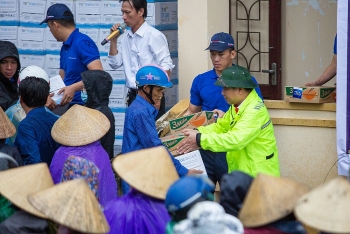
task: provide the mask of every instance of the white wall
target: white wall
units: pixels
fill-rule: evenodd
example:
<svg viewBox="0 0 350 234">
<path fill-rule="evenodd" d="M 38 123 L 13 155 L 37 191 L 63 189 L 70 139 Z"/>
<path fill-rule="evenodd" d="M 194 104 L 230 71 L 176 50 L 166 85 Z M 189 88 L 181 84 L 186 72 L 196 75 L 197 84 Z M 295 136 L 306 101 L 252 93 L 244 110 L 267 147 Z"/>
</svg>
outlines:
<svg viewBox="0 0 350 234">
<path fill-rule="evenodd" d="M 209 56 L 209 52 L 204 50 L 208 47 L 211 36 L 216 33 L 221 31 L 228 32 L 229 26 L 229 0 L 178 0 L 178 17 L 179 55 L 179 100 L 189 97 L 190 88 L 194 77 L 212 68 Z"/>
</svg>

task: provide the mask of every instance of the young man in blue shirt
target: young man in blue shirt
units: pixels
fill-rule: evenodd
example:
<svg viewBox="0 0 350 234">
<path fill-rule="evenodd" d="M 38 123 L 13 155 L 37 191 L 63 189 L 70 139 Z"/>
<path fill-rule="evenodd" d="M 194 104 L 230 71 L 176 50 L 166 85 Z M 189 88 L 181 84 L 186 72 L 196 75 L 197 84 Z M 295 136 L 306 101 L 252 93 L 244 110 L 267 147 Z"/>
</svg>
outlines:
<svg viewBox="0 0 350 234">
<path fill-rule="evenodd" d="M 156 128 L 155 121 L 163 94 L 165 89 L 172 87 L 172 85 L 166 72 L 161 68 L 155 65 L 148 65 L 139 69 L 136 75 L 136 84 L 138 88 L 138 94 L 127 110 L 125 118 L 124 130 L 123 134 L 122 153 L 123 154 L 142 149 L 150 148 L 163 145 L 158 136 Z M 180 162 L 169 153 L 170 156 L 179 175 L 179 176 L 183 176 L 187 174 L 201 174 L 202 171 L 194 169 L 189 170 L 180 164 Z M 123 193 L 125 194 L 129 190 L 129 186 L 123 182 Z"/>
<path fill-rule="evenodd" d="M 222 87 L 214 85 L 216 81 L 221 75 L 223 70 L 228 67 L 232 66 L 232 60 L 236 57 L 236 52 L 234 46 L 234 40 L 230 34 L 222 32 L 213 35 L 211 39 L 209 47 L 205 50 L 210 50 L 210 57 L 214 67 L 213 69 L 201 74 L 194 78 L 190 91 L 190 103 L 187 112 L 184 114 L 187 115 L 202 111 L 214 111 L 219 113 L 219 117 L 222 117 L 224 113 L 228 110 L 230 106 L 221 94 Z M 217 153 L 206 150 L 200 149 L 200 152 L 209 178 L 216 184 L 216 182 L 220 182 L 222 175 L 228 173 L 228 169 L 226 159 L 226 153 L 224 152 Z M 261 91 L 258 86 L 255 90 L 262 99 Z M 253 76 L 252 79 L 256 84 L 257 82 Z"/>
<path fill-rule="evenodd" d="M 47 23 L 53 36 L 59 41 L 63 42 L 60 53 L 60 69 L 59 73 L 63 80 L 66 86 L 65 88 L 61 89 L 59 93 L 64 93 L 62 100 L 60 104 L 62 106 L 70 102 L 69 106 L 76 104 L 84 105 L 80 95 L 83 84 L 82 82 L 81 73 L 86 70 L 103 70 L 98 49 L 96 45 L 92 39 L 83 33 L 80 33 L 75 24 L 73 15 L 69 8 L 64 4 L 57 3 L 49 7 L 47 11 L 47 15 L 45 20 L 40 23 Z"/>
<path fill-rule="evenodd" d="M 21 121 L 18 127 L 18 132 L 15 141 L 15 145 L 18 149 L 23 161 L 23 165 L 33 164 L 41 162 L 45 162 L 49 166 L 51 162 L 53 155 L 60 145 L 54 141 L 51 135 L 51 130 L 58 117 L 50 112 L 46 111 L 45 106 L 49 93 L 50 88 L 48 82 L 44 79 L 33 76 L 25 79 L 20 83 L 19 87 L 20 103 L 26 113 L 26 117 Z"/>
</svg>

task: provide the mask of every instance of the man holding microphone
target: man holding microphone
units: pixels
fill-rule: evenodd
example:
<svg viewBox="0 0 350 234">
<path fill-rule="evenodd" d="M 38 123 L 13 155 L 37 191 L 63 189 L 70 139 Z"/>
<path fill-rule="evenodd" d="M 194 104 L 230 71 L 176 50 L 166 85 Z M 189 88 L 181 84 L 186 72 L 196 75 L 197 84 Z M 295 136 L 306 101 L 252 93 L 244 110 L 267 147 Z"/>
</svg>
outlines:
<svg viewBox="0 0 350 234">
<path fill-rule="evenodd" d="M 131 30 L 125 30 L 124 36 L 118 37 L 118 36 L 110 40 L 109 63 L 112 69 L 116 69 L 122 66 L 124 66 L 126 81 L 126 85 L 129 89 L 128 96 L 128 106 L 134 100 L 137 94 L 136 82 L 135 77 L 136 73 L 142 66 L 150 64 L 156 64 L 163 68 L 169 75 L 174 66 L 170 56 L 167 40 L 163 33 L 148 24 L 145 20 L 147 16 L 147 0 L 122 0 L 122 7 L 121 9 L 124 22 Z M 165 100 L 163 96 L 160 107 L 157 119 L 165 113 Z M 112 33 L 117 30 L 120 30 L 120 24 L 118 23 L 111 28 Z M 117 49 L 117 40 L 119 39 L 121 42 Z"/>
</svg>

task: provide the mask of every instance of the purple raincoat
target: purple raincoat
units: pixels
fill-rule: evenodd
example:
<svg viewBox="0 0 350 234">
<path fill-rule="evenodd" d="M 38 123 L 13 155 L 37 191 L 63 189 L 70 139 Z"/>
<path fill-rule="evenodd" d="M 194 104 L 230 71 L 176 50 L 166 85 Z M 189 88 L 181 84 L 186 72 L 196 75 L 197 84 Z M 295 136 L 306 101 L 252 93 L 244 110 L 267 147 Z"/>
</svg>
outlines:
<svg viewBox="0 0 350 234">
<path fill-rule="evenodd" d="M 129 193 L 113 200 L 105 207 L 104 213 L 109 224 L 110 228 L 110 234 L 161 234 L 165 233 L 167 223 L 170 221 L 170 217 L 167 211 L 163 200 L 155 199 L 133 189 Z"/>
<path fill-rule="evenodd" d="M 98 141 L 82 146 L 62 146 L 57 149 L 53 157 L 52 161 L 50 165 L 50 172 L 52 176 L 53 180 L 55 184 L 60 183 L 62 174 L 62 170 L 65 162 L 70 155 L 77 156 L 93 162 L 97 166 L 100 171 L 98 175 L 99 181 L 99 189 L 100 203 L 103 207 L 107 205 L 113 198 L 117 197 L 117 186 L 116 182 L 108 155 Z"/>
</svg>

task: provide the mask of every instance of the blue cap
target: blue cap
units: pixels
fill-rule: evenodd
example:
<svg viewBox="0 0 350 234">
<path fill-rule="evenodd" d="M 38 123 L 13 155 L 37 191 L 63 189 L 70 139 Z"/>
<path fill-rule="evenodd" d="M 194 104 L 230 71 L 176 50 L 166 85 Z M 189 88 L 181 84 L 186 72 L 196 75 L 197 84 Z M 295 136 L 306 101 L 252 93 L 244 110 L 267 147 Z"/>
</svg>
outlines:
<svg viewBox="0 0 350 234">
<path fill-rule="evenodd" d="M 57 3 L 50 6 L 47 11 L 46 19 L 45 19 L 39 24 L 47 23 L 49 19 L 50 20 L 69 19 L 73 19 L 74 17 L 70 9 L 65 4 Z M 70 14 L 65 13 L 68 11 Z"/>
<path fill-rule="evenodd" d="M 229 34 L 228 33 L 220 32 L 221 33 L 214 34 L 211 39 L 209 47 L 205 50 L 211 50 L 221 52 L 225 51 L 225 50 L 230 48 L 234 49 L 234 41 L 233 37 Z"/>
<path fill-rule="evenodd" d="M 170 187 L 167 192 L 165 202 L 166 207 L 169 212 L 175 212 L 183 208 L 188 206 L 192 206 L 198 198 L 202 197 L 206 200 L 213 200 L 213 194 L 215 187 L 214 183 L 206 176 L 185 176 L 174 182 Z"/>
<path fill-rule="evenodd" d="M 173 85 L 170 80 L 168 75 L 160 66 L 150 64 L 140 68 L 136 74 L 136 85 L 140 87 L 143 86 L 148 85 L 152 85 L 161 87 L 166 88 L 171 88 Z"/>
</svg>

